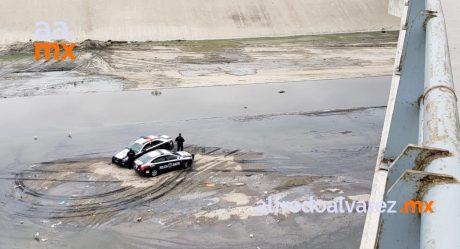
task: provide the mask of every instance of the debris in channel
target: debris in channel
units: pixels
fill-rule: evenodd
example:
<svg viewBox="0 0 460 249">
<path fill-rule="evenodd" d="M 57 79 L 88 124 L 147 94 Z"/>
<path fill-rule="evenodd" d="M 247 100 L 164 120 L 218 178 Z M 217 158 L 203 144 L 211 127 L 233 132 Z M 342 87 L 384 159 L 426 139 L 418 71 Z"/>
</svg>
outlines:
<svg viewBox="0 0 460 249">
<path fill-rule="evenodd" d="M 59 222 L 51 225 L 51 228 L 53 228 L 57 226 L 62 224 L 62 223 L 60 220 Z"/>
<path fill-rule="evenodd" d="M 40 241 L 40 236 L 39 232 L 38 232 L 34 234 L 34 238 L 36 241 Z"/>
<path fill-rule="evenodd" d="M 162 94 L 162 92 L 157 90 L 153 91 L 150 93 L 155 96 L 158 96 Z"/>
</svg>

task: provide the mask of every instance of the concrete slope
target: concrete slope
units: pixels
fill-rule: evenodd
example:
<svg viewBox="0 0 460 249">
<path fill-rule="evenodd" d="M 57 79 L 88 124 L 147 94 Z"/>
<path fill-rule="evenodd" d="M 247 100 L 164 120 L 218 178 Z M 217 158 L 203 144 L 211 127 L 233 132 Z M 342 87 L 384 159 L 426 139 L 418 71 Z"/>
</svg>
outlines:
<svg viewBox="0 0 460 249">
<path fill-rule="evenodd" d="M 78 41 L 86 39 L 142 41 L 149 40 L 203 39 L 238 38 L 300 35 L 324 33 L 335 33 L 369 31 L 385 29 L 397 29 L 399 25 L 398 18 L 387 15 L 388 0 L 382 0 L 196 0 L 41 0 L 0 0 L 0 44 L 33 39 L 36 22 L 43 21 L 53 22 L 59 20 L 66 22 Z"/>
</svg>

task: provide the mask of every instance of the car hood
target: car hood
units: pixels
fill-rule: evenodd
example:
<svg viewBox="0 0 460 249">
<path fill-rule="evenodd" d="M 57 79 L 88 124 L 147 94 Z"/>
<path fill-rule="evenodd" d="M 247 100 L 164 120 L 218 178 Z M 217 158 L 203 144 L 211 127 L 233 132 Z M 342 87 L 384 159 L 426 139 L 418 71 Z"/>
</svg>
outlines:
<svg viewBox="0 0 460 249">
<path fill-rule="evenodd" d="M 125 158 L 126 157 L 128 152 L 129 152 L 129 149 L 123 149 L 122 151 L 118 152 L 115 156 L 116 158 L 121 159 Z"/>
</svg>

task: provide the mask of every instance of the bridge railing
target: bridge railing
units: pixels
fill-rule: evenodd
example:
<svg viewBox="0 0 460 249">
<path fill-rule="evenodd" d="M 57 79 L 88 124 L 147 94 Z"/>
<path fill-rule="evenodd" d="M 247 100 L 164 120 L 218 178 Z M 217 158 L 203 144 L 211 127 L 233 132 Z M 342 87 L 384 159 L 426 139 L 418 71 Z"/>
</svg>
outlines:
<svg viewBox="0 0 460 249">
<path fill-rule="evenodd" d="M 440 0 L 391 0 L 389 12 L 401 16 L 401 28 L 390 94 L 369 205 L 392 202 L 396 204 L 396 213 L 378 211 L 368 212 L 361 242 L 361 249 L 386 249 L 403 248 L 407 249 L 432 248 L 451 249 L 460 247 L 460 235 L 456 227 L 460 222 L 460 156 L 460 130 L 457 103 L 452 76 L 445 23 Z M 411 204 L 413 209 L 409 210 Z"/>
</svg>

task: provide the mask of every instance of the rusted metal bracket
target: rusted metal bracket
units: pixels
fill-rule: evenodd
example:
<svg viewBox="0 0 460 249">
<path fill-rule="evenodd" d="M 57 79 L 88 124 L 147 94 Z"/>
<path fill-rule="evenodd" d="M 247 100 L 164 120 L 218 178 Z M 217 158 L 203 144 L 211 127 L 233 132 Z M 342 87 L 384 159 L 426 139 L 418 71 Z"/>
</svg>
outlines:
<svg viewBox="0 0 460 249">
<path fill-rule="evenodd" d="M 386 187 L 387 191 L 406 170 L 414 170 L 423 171 L 426 165 L 427 165 L 434 160 L 443 157 L 447 157 L 451 155 L 449 151 L 442 149 L 426 147 L 421 146 L 417 145 L 409 144 L 390 166 L 387 168 L 388 174 Z"/>
<path fill-rule="evenodd" d="M 389 190 L 386 197 L 386 212 L 382 213 L 382 221 L 380 235 L 378 239 L 378 244 L 377 248 L 382 249 L 392 249 L 396 248 L 415 249 L 420 249 L 420 212 L 405 212 L 404 207 L 405 201 L 412 200 L 418 201 L 433 184 L 448 183 L 457 183 L 455 179 L 449 175 L 439 174 L 414 170 L 406 170 Z M 406 152 L 414 151 L 414 147 Z"/>
</svg>

